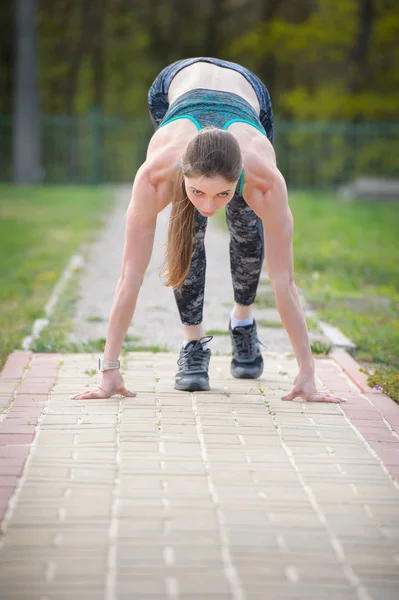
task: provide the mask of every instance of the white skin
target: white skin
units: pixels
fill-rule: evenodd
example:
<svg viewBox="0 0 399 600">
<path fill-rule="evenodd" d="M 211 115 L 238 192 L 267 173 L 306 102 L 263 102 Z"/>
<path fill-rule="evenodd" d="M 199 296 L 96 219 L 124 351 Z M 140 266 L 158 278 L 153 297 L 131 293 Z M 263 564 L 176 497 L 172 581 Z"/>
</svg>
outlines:
<svg viewBox="0 0 399 600">
<path fill-rule="evenodd" d="M 277 167 L 273 146 L 261 132 L 246 123 L 234 122 L 227 129 L 237 140 L 240 147 L 245 174 L 243 197 L 247 203 L 262 220 L 265 242 L 265 262 L 280 317 L 289 337 L 297 360 L 299 371 L 288 393 L 281 399 L 338 403 L 346 399 L 316 389 L 315 366 L 310 346 L 305 316 L 294 280 L 292 236 L 293 220 L 284 179 Z M 138 171 L 134 181 L 131 200 L 126 217 L 125 241 L 121 273 L 116 289 L 108 326 L 104 358 L 110 360 L 118 359 L 127 331 L 132 319 L 139 291 L 151 257 L 157 216 L 171 201 L 178 164 L 188 143 L 198 132 L 193 122 L 184 118 L 172 122 L 157 130 L 150 141 L 146 160 Z M 230 201 L 238 182 L 232 183 L 220 176 L 185 178 L 187 195 L 196 208 L 206 216 L 212 216 Z M 189 81 L 192 88 L 204 87 L 240 93 L 240 75 L 229 70 L 198 63 L 189 68 L 193 79 L 180 78 L 180 86 Z M 116 369 L 103 371 L 99 386 L 91 390 L 84 390 L 70 397 L 77 399 L 107 398 L 115 394 L 134 397 L 136 393 L 126 388 L 120 371 Z M 196 326 L 184 326 L 184 339 L 198 339 L 204 335 L 203 324 Z M 253 108 L 258 110 L 253 90 L 243 77 L 242 96 L 249 101 L 254 98 Z M 235 305 L 234 315 L 243 320 L 251 314 L 253 308 Z M 175 87 L 170 102 L 187 89 Z M 218 75 L 210 79 L 213 72 Z"/>
</svg>

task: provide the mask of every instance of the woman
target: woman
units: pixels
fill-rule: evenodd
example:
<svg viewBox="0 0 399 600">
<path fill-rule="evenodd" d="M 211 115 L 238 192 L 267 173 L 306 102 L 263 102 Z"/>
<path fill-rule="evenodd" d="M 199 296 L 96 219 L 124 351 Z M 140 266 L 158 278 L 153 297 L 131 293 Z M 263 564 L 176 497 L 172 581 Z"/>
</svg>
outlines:
<svg viewBox="0 0 399 600">
<path fill-rule="evenodd" d="M 273 115 L 268 91 L 256 75 L 238 64 L 214 58 L 200 57 L 177 61 L 163 69 L 150 88 L 148 97 L 150 115 L 156 131 L 149 144 L 146 160 L 137 173 L 127 214 L 126 233 L 122 268 L 111 312 L 104 355 L 100 360 L 101 382 L 96 389 L 76 394 L 73 398 L 107 398 L 117 393 L 127 396 L 136 395 L 125 387 L 119 369 L 118 357 L 133 314 L 140 287 L 151 256 L 157 215 L 172 199 L 172 206 L 165 265 L 166 285 L 172 286 L 183 326 L 184 338 L 178 363 L 175 388 L 188 391 L 209 389 L 208 366 L 211 352 L 202 322 L 205 275 L 204 237 L 208 218 L 225 206 L 230 236 L 230 260 L 235 302 L 229 325 L 232 347 L 231 373 L 238 378 L 257 378 L 262 373 L 263 364 L 252 310 L 264 257 L 281 319 L 291 341 L 300 368 L 292 389 L 283 399 L 291 400 L 297 397 L 311 401 L 340 402 L 340 398 L 316 390 L 313 359 L 304 315 L 294 281 L 292 242 L 293 220 L 288 203 L 285 181 L 277 168 L 273 145 Z"/>
</svg>

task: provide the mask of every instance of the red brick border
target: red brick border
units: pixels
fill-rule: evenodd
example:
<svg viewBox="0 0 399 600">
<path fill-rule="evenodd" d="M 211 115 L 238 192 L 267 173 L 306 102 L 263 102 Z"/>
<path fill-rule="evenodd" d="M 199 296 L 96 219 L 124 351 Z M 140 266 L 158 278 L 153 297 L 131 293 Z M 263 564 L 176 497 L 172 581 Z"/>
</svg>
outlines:
<svg viewBox="0 0 399 600">
<path fill-rule="evenodd" d="M 348 398 L 346 403 L 340 405 L 346 415 L 381 459 L 391 474 L 399 483 L 399 405 L 386 395 L 371 388 L 367 384 L 367 376 L 360 371 L 361 365 L 345 350 L 337 348 L 328 355 L 342 370 L 359 390 L 354 390 L 345 377 L 337 377 L 337 370 L 333 363 L 320 359 L 316 359 L 316 373 L 326 387 L 338 395 Z"/>
<path fill-rule="evenodd" d="M 55 382 L 61 358 L 61 354 L 35 354 L 28 352 L 15 351 L 8 358 L 0 376 L 0 382 L 12 382 L 13 387 L 11 391 L 16 393 L 4 420 L 0 424 L 0 528 L 8 508 L 9 502 L 17 486 L 22 473 L 34 439 L 38 422 L 51 390 Z"/>
<path fill-rule="evenodd" d="M 3 381 L 5 379 L 15 379 L 19 381 L 22 377 L 25 369 L 28 365 L 30 361 L 33 354 L 31 351 L 15 351 L 9 355 L 3 368 L 0 374 L 0 381 Z"/>
</svg>

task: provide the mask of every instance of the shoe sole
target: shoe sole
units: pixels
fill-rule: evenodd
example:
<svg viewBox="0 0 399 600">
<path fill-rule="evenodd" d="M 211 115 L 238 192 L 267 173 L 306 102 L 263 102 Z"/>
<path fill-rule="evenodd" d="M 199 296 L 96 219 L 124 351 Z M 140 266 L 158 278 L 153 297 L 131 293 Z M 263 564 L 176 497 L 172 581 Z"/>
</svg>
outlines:
<svg viewBox="0 0 399 600">
<path fill-rule="evenodd" d="M 230 370 L 232 376 L 237 379 L 255 379 L 259 378 L 262 374 L 264 369 L 263 370 L 263 365 L 262 367 L 258 372 L 254 374 L 248 373 L 249 374 L 244 373 L 240 375 L 238 375 L 234 373 L 232 367 Z"/>
<path fill-rule="evenodd" d="M 263 373 L 260 373 L 256 375 L 249 375 L 245 374 L 241 375 L 236 375 L 232 373 L 232 376 L 237 379 L 255 379 L 259 378 L 262 374 Z"/>
<path fill-rule="evenodd" d="M 205 387 L 195 383 L 193 383 L 188 386 L 179 386 L 179 384 L 175 384 L 174 388 L 180 391 L 209 391 L 210 389 L 209 383 L 207 387 Z"/>
</svg>

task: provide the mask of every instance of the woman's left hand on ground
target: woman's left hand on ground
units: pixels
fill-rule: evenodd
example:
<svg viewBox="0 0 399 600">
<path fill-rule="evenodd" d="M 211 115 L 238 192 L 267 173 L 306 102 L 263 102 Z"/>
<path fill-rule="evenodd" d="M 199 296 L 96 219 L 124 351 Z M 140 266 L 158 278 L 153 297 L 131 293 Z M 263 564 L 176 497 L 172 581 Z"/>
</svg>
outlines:
<svg viewBox="0 0 399 600">
<path fill-rule="evenodd" d="M 347 399 L 321 391 L 317 391 L 314 376 L 313 374 L 307 374 L 299 372 L 297 376 L 295 377 L 291 391 L 286 395 L 281 397 L 282 400 L 293 400 L 298 397 L 306 401 L 323 402 L 337 403 L 346 402 Z"/>
</svg>

